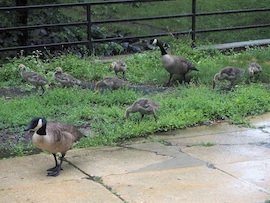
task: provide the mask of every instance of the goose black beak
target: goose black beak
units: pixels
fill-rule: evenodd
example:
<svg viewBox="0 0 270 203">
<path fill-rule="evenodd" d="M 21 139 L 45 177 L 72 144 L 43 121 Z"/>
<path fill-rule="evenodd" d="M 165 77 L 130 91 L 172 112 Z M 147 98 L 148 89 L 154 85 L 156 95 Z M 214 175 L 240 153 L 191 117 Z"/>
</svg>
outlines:
<svg viewBox="0 0 270 203">
<path fill-rule="evenodd" d="M 28 125 L 25 129 L 24 127 L 24 131 L 28 131 L 33 128 L 32 127 L 30 124 L 29 127 Z"/>
</svg>

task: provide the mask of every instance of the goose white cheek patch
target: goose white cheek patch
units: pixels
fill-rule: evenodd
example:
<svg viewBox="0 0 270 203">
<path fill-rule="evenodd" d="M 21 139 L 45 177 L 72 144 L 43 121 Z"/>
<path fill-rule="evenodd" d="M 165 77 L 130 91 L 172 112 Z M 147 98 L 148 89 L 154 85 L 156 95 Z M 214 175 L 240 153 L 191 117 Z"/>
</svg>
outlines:
<svg viewBox="0 0 270 203">
<path fill-rule="evenodd" d="M 41 128 L 42 126 L 42 119 L 39 119 L 37 126 L 33 129 L 36 130 L 37 130 Z"/>
</svg>

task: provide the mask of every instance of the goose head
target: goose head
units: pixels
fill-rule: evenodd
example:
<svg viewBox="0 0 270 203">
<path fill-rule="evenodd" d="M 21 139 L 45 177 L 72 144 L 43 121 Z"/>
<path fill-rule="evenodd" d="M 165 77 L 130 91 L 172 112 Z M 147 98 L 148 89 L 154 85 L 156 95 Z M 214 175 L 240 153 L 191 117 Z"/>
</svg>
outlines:
<svg viewBox="0 0 270 203">
<path fill-rule="evenodd" d="M 41 134 L 45 135 L 46 133 L 45 131 L 47 122 L 45 118 L 38 117 L 34 117 L 30 122 L 30 125 L 29 123 L 28 127 L 25 128 L 24 131 L 34 130 L 36 132 L 40 131 L 41 128 L 42 130 L 42 131 L 38 133 Z"/>
<path fill-rule="evenodd" d="M 113 62 L 110 64 L 109 71 L 112 71 L 115 67 L 117 64 L 116 62 Z"/>
<path fill-rule="evenodd" d="M 150 44 L 155 45 L 159 44 L 158 43 L 158 40 L 156 39 L 151 39 L 150 42 Z"/>
<path fill-rule="evenodd" d="M 61 67 L 57 67 L 55 70 L 55 73 L 63 73 L 63 71 Z"/>
<path fill-rule="evenodd" d="M 19 64 L 18 67 L 18 71 L 21 72 L 26 71 L 26 66 L 23 64 Z"/>
</svg>

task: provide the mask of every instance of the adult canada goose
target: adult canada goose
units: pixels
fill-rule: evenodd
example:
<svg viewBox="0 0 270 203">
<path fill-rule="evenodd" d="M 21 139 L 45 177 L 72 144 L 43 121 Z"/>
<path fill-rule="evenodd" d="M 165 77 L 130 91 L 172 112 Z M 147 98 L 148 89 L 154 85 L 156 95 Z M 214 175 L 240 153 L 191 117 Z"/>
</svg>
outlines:
<svg viewBox="0 0 270 203">
<path fill-rule="evenodd" d="M 262 67 L 257 63 L 255 62 L 251 62 L 253 63 L 250 63 L 248 68 L 249 76 L 252 77 L 256 76 L 257 75 L 262 71 Z"/>
<path fill-rule="evenodd" d="M 70 87 L 74 85 L 81 85 L 81 81 L 66 73 L 63 73 L 63 71 L 61 67 L 57 67 L 53 75 L 53 77 L 56 81 L 60 82 L 63 86 L 68 87 Z"/>
<path fill-rule="evenodd" d="M 156 45 L 160 48 L 161 53 L 162 57 L 162 62 L 164 67 L 169 73 L 169 79 L 165 86 L 169 86 L 170 84 L 171 79 L 174 74 L 183 76 L 184 82 L 186 82 L 186 80 L 185 75 L 189 72 L 193 70 L 198 71 L 198 69 L 190 62 L 185 58 L 181 56 L 176 56 L 168 54 L 165 50 L 162 44 L 156 39 L 152 39 L 150 42 L 151 44 Z"/>
<path fill-rule="evenodd" d="M 35 117 L 31 121 L 28 127 L 24 129 L 26 131 L 31 130 L 35 130 L 32 139 L 33 143 L 39 148 L 43 150 L 53 154 L 55 162 L 55 167 L 48 169 L 48 176 L 59 176 L 61 168 L 64 157 L 68 150 L 73 146 L 74 142 L 78 141 L 84 135 L 72 125 L 62 123 L 52 122 L 47 122 L 45 118 Z M 56 155 L 59 151 L 61 154 L 60 163 L 58 163 Z"/>
<path fill-rule="evenodd" d="M 156 111 L 160 106 L 160 104 L 156 102 L 146 98 L 139 98 L 130 106 L 126 109 L 125 114 L 123 118 L 125 121 L 128 118 L 130 113 L 134 113 L 138 112 L 141 114 L 141 118 L 142 120 L 145 114 L 152 114 L 157 122 L 157 118 Z"/>
<path fill-rule="evenodd" d="M 125 76 L 125 74 L 127 66 L 125 62 L 122 60 L 117 60 L 119 61 L 115 61 L 110 64 L 109 71 L 115 70 L 114 71 L 117 76 L 118 71 L 119 72 L 122 72 L 124 78 Z"/>
<path fill-rule="evenodd" d="M 221 70 L 219 73 L 215 74 L 212 84 L 214 90 L 217 81 L 220 80 L 227 80 L 231 82 L 230 87 L 230 88 L 234 86 L 234 84 L 235 80 L 239 78 L 245 71 L 245 70 L 240 68 L 234 67 L 232 67 L 228 66 Z"/>
<path fill-rule="evenodd" d="M 35 86 L 37 90 L 40 85 L 42 92 L 40 95 L 41 96 L 43 95 L 45 91 L 44 86 L 50 82 L 43 76 L 35 72 L 28 71 L 26 70 L 26 66 L 22 64 L 21 63 L 18 67 L 18 71 L 19 70 L 22 77 L 25 80 L 31 84 L 35 85 Z"/>
<path fill-rule="evenodd" d="M 97 82 L 94 89 L 95 92 L 98 88 L 105 87 L 109 88 L 111 91 L 116 90 L 123 86 L 129 86 L 129 83 L 127 81 L 120 79 L 116 77 L 107 77 Z"/>
</svg>

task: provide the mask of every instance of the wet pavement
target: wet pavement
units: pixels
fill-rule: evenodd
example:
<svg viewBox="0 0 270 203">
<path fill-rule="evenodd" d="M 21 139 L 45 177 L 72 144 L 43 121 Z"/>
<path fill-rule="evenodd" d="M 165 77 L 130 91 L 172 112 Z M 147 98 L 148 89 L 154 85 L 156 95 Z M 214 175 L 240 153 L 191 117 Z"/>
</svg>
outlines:
<svg viewBox="0 0 270 203">
<path fill-rule="evenodd" d="M 56 177 L 46 177 L 46 169 L 51 167 L 54 163 L 52 155 L 45 154 L 33 155 L 25 157 L 0 160 L 0 202 L 62 202 L 121 203 L 125 202 L 136 203 L 199 202 L 232 203 L 263 203 L 270 199 L 270 113 L 249 119 L 253 127 L 248 128 L 222 123 L 196 127 L 153 135 L 147 138 L 136 139 L 120 147 L 94 147 L 77 150 L 70 150 L 67 154 L 60 176 Z"/>
</svg>

